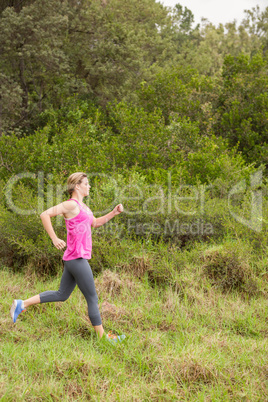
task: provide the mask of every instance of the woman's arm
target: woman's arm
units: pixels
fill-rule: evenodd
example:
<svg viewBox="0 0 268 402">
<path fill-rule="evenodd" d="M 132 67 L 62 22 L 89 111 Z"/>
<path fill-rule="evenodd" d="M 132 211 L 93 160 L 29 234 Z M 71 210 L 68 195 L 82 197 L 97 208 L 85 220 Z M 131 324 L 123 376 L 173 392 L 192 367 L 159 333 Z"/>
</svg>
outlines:
<svg viewBox="0 0 268 402">
<path fill-rule="evenodd" d="M 101 217 L 97 218 L 94 217 L 92 226 L 95 228 L 99 227 L 106 223 L 115 216 L 121 213 L 123 210 L 122 204 L 118 204 L 111 212 Z"/>
<path fill-rule="evenodd" d="M 42 213 L 41 213 L 40 217 L 42 221 L 44 227 L 51 239 L 54 245 L 57 249 L 62 249 L 66 247 L 66 245 L 65 241 L 58 238 L 53 228 L 51 221 L 51 217 L 53 217 L 61 214 L 65 214 L 69 212 L 76 207 L 76 203 L 75 205 L 74 202 L 67 201 L 52 207 Z"/>
</svg>

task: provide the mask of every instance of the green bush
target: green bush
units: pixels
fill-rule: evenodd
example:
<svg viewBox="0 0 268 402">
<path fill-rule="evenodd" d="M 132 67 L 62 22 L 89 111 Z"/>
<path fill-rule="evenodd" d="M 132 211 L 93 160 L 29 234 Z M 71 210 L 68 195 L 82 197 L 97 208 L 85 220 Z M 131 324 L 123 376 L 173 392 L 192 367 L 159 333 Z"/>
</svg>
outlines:
<svg viewBox="0 0 268 402">
<path fill-rule="evenodd" d="M 234 237 L 244 237 L 260 243 L 266 241 L 265 232 L 255 233 L 231 216 L 228 203 L 228 188 L 232 187 L 234 179 L 248 175 L 248 171 L 243 169 L 238 173 L 233 172 L 233 176 L 229 173 L 229 182 L 225 183 L 224 193 L 220 193 L 221 189 L 213 186 L 198 184 L 188 184 L 185 177 L 173 176 L 160 170 L 154 172 L 154 180 L 135 170 L 125 170 L 113 175 L 106 173 L 96 175 L 89 173 L 89 179 L 92 186 L 89 199 L 84 200 L 92 210 L 96 217 L 106 214 L 117 204 L 122 202 L 126 211 L 102 227 L 93 231 L 94 246 L 98 251 L 100 262 L 98 269 L 105 264 L 106 257 L 111 262 L 107 255 L 107 244 L 120 241 L 124 238 L 155 242 L 159 244 L 163 241 L 173 244 L 180 248 L 184 247 L 196 241 L 207 241 L 219 239 L 224 239 L 227 235 Z M 1 212 L 0 217 L 1 221 L 0 234 L 2 240 L 1 255 L 10 256 L 11 266 L 16 259 L 16 264 L 23 266 L 28 262 L 32 265 L 44 270 L 51 269 L 60 262 L 60 254 L 53 246 L 48 236 L 43 229 L 39 215 L 44 210 L 68 198 L 65 192 L 65 185 L 58 183 L 64 183 L 69 172 L 63 170 L 53 174 L 51 181 L 49 176 L 40 177 L 36 176 L 19 180 L 14 186 L 12 194 L 12 206 L 8 200 L 8 183 L 2 182 Z M 66 235 L 63 218 L 57 217 L 52 220 L 57 234 L 65 239 Z M 241 206 L 235 197 L 234 209 L 239 215 Z M 43 192 L 38 193 L 38 180 L 44 180 Z M 26 215 L 15 208 L 26 210 L 31 213 Z M 112 248 L 111 255 L 117 254 L 116 248 Z M 231 172 L 235 169 L 226 163 Z M 250 209 L 250 199 L 247 197 L 247 204 Z M 78 170 L 82 166 L 75 166 L 73 170 Z M 246 200 L 242 206 L 246 205 Z"/>
<path fill-rule="evenodd" d="M 38 197 L 26 186 L 21 182 L 13 189 L 12 196 L 13 207 L 9 205 L 4 205 L 7 200 L 7 190 L 4 186 L 1 191 L 0 228 L 0 258 L 4 264 L 13 268 L 14 270 L 26 268 L 42 275 L 47 274 L 55 274 L 60 266 L 61 256 L 61 252 L 55 248 L 43 227 L 38 212 Z M 59 236 L 63 233 L 62 228 L 57 229 Z M 16 210 L 12 210 L 15 206 Z"/>
</svg>

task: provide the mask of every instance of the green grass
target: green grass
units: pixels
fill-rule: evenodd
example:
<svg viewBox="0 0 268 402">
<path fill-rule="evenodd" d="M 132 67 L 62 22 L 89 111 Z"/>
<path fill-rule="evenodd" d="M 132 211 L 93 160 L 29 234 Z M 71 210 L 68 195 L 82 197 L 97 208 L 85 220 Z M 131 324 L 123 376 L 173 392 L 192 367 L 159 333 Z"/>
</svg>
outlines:
<svg viewBox="0 0 268 402">
<path fill-rule="evenodd" d="M 34 274 L 13 273 L 3 267 L 1 271 L 1 293 L 0 342 L 1 346 L 0 393 L 1 401 L 189 401 L 266 401 L 268 397 L 267 379 L 268 371 L 267 281 L 258 277 L 259 293 L 249 295 L 236 291 L 227 292 L 216 286 L 204 272 L 198 251 L 185 253 L 184 265 L 172 274 L 172 281 L 161 286 L 152 281 L 148 272 L 141 277 L 130 270 L 105 270 L 98 275 L 96 283 L 105 329 L 127 334 L 127 341 L 115 347 L 98 340 L 87 318 L 86 303 L 80 291 L 76 288 L 69 300 L 64 303 L 52 303 L 33 306 L 20 315 L 15 326 L 11 321 L 9 310 L 13 298 L 25 299 L 42 291 L 58 288 L 60 276 L 41 280 Z M 113 310 L 105 311 L 103 302 L 109 302 L 115 306 Z"/>
</svg>

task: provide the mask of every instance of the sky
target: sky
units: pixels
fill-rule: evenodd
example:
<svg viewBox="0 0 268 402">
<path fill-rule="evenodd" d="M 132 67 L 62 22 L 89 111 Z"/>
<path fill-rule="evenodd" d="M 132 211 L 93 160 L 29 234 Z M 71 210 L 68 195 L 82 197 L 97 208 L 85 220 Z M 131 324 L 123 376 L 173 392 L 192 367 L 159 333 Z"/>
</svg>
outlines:
<svg viewBox="0 0 268 402">
<path fill-rule="evenodd" d="M 194 25 L 201 22 L 201 18 L 204 17 L 217 26 L 220 22 L 224 24 L 228 22 L 233 22 L 235 18 L 239 25 L 245 16 L 243 10 L 247 9 L 248 10 L 259 5 L 261 12 L 268 6 L 268 0 L 161 0 L 157 2 L 161 2 L 164 6 L 174 7 L 178 2 L 183 6 L 185 6 L 193 12 L 195 18 Z"/>
</svg>

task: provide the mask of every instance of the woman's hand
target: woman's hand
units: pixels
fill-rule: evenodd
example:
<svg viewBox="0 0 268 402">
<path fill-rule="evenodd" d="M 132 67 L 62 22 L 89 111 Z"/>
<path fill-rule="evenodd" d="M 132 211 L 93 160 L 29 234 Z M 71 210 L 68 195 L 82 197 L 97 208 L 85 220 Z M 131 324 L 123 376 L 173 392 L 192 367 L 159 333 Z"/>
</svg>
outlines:
<svg viewBox="0 0 268 402">
<path fill-rule="evenodd" d="M 60 250 L 64 249 L 66 246 L 66 245 L 65 241 L 58 238 L 54 238 L 56 239 L 53 239 L 53 243 L 56 248 Z"/>
<path fill-rule="evenodd" d="M 105 215 L 101 217 L 97 218 L 93 217 L 93 221 L 92 226 L 95 228 L 97 228 L 105 224 L 115 216 L 123 212 L 123 208 L 122 204 L 118 204 L 112 211 Z"/>
<path fill-rule="evenodd" d="M 123 212 L 123 206 L 122 204 L 118 204 L 113 210 L 114 215 L 117 215 Z"/>
</svg>

